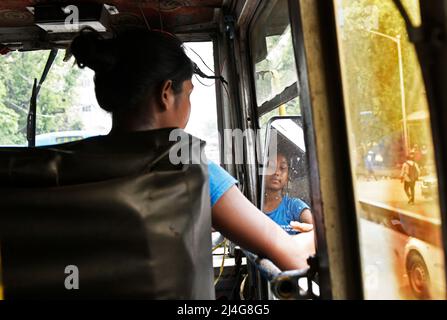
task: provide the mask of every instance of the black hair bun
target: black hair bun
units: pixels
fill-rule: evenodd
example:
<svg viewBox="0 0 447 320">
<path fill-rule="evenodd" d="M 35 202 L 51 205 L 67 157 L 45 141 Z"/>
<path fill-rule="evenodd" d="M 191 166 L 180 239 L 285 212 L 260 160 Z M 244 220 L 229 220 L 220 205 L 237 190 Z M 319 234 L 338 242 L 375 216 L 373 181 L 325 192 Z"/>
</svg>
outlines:
<svg viewBox="0 0 447 320">
<path fill-rule="evenodd" d="M 83 29 L 80 33 L 73 41 L 70 48 L 71 52 L 75 58 L 77 63 L 80 68 L 88 67 L 96 72 L 107 72 L 113 69 L 117 63 L 119 59 L 114 39 L 103 39 L 96 31 L 88 29 Z"/>
</svg>

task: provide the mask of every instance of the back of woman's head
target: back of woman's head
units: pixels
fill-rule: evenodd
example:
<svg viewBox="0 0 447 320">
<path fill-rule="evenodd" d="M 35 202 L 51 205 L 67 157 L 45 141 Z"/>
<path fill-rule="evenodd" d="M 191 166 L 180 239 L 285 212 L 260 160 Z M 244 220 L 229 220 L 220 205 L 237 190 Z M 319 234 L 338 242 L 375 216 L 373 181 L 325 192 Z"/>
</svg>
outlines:
<svg viewBox="0 0 447 320">
<path fill-rule="evenodd" d="M 185 53 L 182 42 L 173 35 L 159 31 L 137 30 L 128 31 L 118 34 L 113 39 L 103 39 L 98 33 L 88 30 L 84 30 L 74 40 L 71 46 L 71 50 L 80 68 L 88 67 L 95 71 L 95 87 L 98 103 L 104 110 L 115 113 L 127 112 L 143 106 L 149 98 L 157 95 L 165 81 L 172 80 L 174 93 L 181 93 L 183 82 L 192 78 L 194 68 L 192 62 Z"/>
</svg>

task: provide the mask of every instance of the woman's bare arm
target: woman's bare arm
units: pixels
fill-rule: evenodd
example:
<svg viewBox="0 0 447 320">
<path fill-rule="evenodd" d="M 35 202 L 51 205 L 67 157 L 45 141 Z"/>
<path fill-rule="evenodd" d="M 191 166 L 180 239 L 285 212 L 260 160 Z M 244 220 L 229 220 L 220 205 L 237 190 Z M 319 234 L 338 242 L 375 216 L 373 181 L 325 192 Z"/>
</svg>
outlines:
<svg viewBox="0 0 447 320">
<path fill-rule="evenodd" d="M 223 195 L 213 208 L 212 212 L 213 226 L 226 237 L 240 246 L 257 254 L 268 258 L 282 270 L 288 270 L 301 269 L 307 267 L 307 258 L 311 255 L 315 253 L 315 246 L 313 232 L 310 232 L 305 236 L 295 239 L 284 231 L 282 228 L 260 211 L 241 193 L 237 187 L 233 187 Z"/>
<path fill-rule="evenodd" d="M 300 217 L 300 221 L 292 221 L 290 224 L 293 229 L 299 232 L 309 232 L 313 230 L 314 228 L 313 223 L 313 219 L 311 211 L 308 209 L 304 209 L 301 214 Z"/>
<path fill-rule="evenodd" d="M 311 211 L 309 209 L 305 209 L 301 214 L 301 215 L 300 219 L 302 223 L 313 224 L 313 219 Z"/>
</svg>

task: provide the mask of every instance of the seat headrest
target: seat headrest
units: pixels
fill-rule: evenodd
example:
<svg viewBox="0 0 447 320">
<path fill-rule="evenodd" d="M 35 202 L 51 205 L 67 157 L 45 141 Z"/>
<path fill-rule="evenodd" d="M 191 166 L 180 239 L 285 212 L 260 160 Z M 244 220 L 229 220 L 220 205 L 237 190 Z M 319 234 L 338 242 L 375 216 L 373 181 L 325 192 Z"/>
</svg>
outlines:
<svg viewBox="0 0 447 320">
<path fill-rule="evenodd" d="M 154 160 L 162 154 L 169 151 L 178 142 L 168 140 L 172 129 L 162 129 L 151 131 L 126 133 L 117 135 L 101 136 L 60 145 L 36 148 L 0 148 L 0 187 L 51 187 L 95 182 L 139 173 L 145 170 L 150 170 Z M 170 166 L 165 159 L 158 162 L 157 166 Z M 185 135 L 196 141 L 200 141 L 192 136 Z"/>
<path fill-rule="evenodd" d="M 159 299 L 210 299 L 214 297 L 211 249 L 211 213 L 206 162 L 182 165 L 172 164 L 169 155 L 178 147 L 190 147 L 192 158 L 202 157 L 201 149 L 205 144 L 198 139 L 185 134 L 187 141 L 170 141 L 171 128 L 160 130 L 98 137 L 56 146 L 30 149 L 0 148 L 0 239 L 3 281 L 6 298 L 118 298 Z M 72 265 L 79 268 L 79 290 L 67 290 L 64 286 L 65 268 Z"/>
</svg>

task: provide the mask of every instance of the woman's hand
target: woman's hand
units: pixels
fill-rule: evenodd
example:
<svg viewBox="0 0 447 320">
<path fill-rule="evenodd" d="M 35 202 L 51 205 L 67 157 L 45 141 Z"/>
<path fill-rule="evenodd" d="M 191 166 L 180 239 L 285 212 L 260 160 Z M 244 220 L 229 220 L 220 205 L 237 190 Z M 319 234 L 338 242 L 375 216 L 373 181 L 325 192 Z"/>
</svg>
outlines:
<svg viewBox="0 0 447 320">
<path fill-rule="evenodd" d="M 313 224 L 297 222 L 298 221 L 292 221 L 291 220 L 290 225 L 294 230 L 302 233 L 309 232 L 313 230 Z"/>
</svg>

